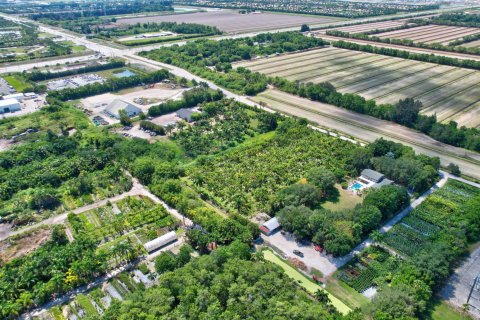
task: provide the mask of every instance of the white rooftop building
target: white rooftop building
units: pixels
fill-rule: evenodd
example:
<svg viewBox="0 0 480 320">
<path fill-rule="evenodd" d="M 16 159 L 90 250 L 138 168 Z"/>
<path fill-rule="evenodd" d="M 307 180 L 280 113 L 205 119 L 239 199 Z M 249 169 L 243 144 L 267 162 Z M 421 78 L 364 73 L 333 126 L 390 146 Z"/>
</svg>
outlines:
<svg viewBox="0 0 480 320">
<path fill-rule="evenodd" d="M 119 99 L 116 99 L 113 101 L 106 107 L 105 112 L 112 117 L 118 119 L 120 119 L 120 114 L 121 110 L 125 111 L 127 116 L 130 117 L 136 116 L 136 115 L 140 114 L 142 110 L 138 107 L 133 105 L 133 104 L 127 102 Z"/>
<path fill-rule="evenodd" d="M 21 107 L 19 101 L 15 99 L 3 99 L 5 100 L 0 100 L 0 114 L 18 111 L 22 110 L 21 109 Z"/>
<path fill-rule="evenodd" d="M 25 98 L 24 94 L 22 93 L 14 93 L 16 94 L 11 94 L 3 96 L 4 101 L 5 100 L 14 99 L 18 101 L 19 102 L 23 101 Z"/>
<path fill-rule="evenodd" d="M 177 236 L 175 232 L 176 231 L 172 231 L 170 232 L 144 244 L 144 246 L 147 252 L 149 252 L 149 253 L 167 245 L 176 241 L 177 240 Z"/>
</svg>

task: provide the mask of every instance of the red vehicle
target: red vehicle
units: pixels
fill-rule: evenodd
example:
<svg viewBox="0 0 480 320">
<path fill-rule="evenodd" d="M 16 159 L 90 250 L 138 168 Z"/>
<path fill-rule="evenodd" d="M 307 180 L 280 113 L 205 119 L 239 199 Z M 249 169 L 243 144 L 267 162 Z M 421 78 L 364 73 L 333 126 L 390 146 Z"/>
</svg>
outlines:
<svg viewBox="0 0 480 320">
<path fill-rule="evenodd" d="M 316 251 L 322 253 L 323 252 L 323 248 L 319 245 L 315 245 L 314 248 Z"/>
</svg>

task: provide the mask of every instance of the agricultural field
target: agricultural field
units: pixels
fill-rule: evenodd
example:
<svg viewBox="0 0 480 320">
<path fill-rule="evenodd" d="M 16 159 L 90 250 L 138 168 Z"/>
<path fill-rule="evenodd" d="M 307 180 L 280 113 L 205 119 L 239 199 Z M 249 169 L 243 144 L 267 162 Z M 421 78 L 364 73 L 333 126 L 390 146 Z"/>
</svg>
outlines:
<svg viewBox="0 0 480 320">
<path fill-rule="evenodd" d="M 352 33 L 354 34 L 368 32 L 373 32 L 377 30 L 384 30 L 392 28 L 397 28 L 402 26 L 406 24 L 408 20 L 401 19 L 403 20 L 386 21 L 361 24 L 342 27 L 334 28 L 330 30 Z M 320 33 L 323 31 L 319 31 Z"/>
<path fill-rule="evenodd" d="M 447 45 L 452 42 L 463 38 L 467 36 L 471 36 L 480 33 L 480 29 L 478 28 L 436 25 L 428 25 L 405 29 L 375 34 L 376 37 L 394 39 L 410 40 L 416 43 L 423 43 L 430 44 L 439 43 L 443 45 Z"/>
<path fill-rule="evenodd" d="M 446 185 L 428 197 L 420 206 L 416 208 L 405 218 L 382 237 L 382 242 L 399 254 L 405 257 L 413 257 L 421 251 L 428 245 L 437 240 L 439 233 L 452 227 L 459 225 L 459 222 L 465 219 L 466 211 L 464 207 L 468 201 L 480 195 L 480 189 L 453 180 L 449 180 Z"/>
<path fill-rule="evenodd" d="M 109 203 L 105 206 L 82 213 L 78 215 L 69 215 L 68 220 L 74 235 L 75 236 L 81 233 L 86 235 L 98 243 L 104 243 L 113 240 L 119 236 L 135 232 L 135 236 L 139 243 L 145 243 L 159 236 L 161 229 L 175 226 L 174 220 L 168 213 L 162 205 L 156 205 L 150 198 L 137 196 L 139 197 L 128 197 L 117 202 L 113 203 Z"/>
<path fill-rule="evenodd" d="M 163 22 L 190 23 L 194 23 L 216 27 L 222 31 L 231 34 L 235 34 L 259 31 L 274 30 L 274 29 L 300 27 L 303 23 L 314 27 L 342 20 L 340 18 L 328 17 L 318 17 L 284 14 L 262 13 L 239 14 L 238 11 L 228 10 L 219 10 L 217 11 L 199 12 L 176 15 L 165 15 L 142 17 L 134 18 L 118 19 L 116 24 L 127 24 L 131 25 L 139 23 L 147 23 L 152 22 L 156 23 Z"/>
<path fill-rule="evenodd" d="M 480 72 L 472 70 L 373 54 L 330 47 L 290 54 L 264 59 L 259 59 L 237 63 L 235 67 L 245 67 L 255 72 L 259 72 L 271 76 L 277 76 L 293 81 L 318 83 L 329 82 L 335 86 L 338 91 L 348 93 L 355 93 L 367 99 L 372 99 L 381 104 L 396 104 L 400 99 L 413 98 L 422 102 L 423 106 L 421 113 L 428 115 L 436 115 L 439 122 L 457 121 L 460 126 L 475 127 L 480 126 L 480 119 L 477 115 L 480 109 Z"/>
<path fill-rule="evenodd" d="M 124 272 L 97 288 L 85 293 L 79 294 L 73 299 L 69 303 L 51 308 L 46 314 L 56 320 L 79 319 L 85 318 L 92 319 L 98 319 L 108 308 L 114 300 L 122 301 L 130 295 L 137 292 L 141 292 L 152 285 L 153 281 L 149 278 L 149 274 L 144 274 L 140 269 L 135 269 L 129 272 Z M 46 319 L 39 317 L 34 317 L 34 319 Z"/>
<path fill-rule="evenodd" d="M 378 278 L 385 277 L 387 274 L 395 272 L 399 265 L 400 261 L 399 259 L 391 255 L 389 252 L 382 248 L 373 246 L 368 248 L 363 251 L 353 259 L 347 265 L 337 272 L 336 277 L 344 282 L 357 291 L 362 293 L 369 288 L 376 286 L 375 280 Z"/>
</svg>

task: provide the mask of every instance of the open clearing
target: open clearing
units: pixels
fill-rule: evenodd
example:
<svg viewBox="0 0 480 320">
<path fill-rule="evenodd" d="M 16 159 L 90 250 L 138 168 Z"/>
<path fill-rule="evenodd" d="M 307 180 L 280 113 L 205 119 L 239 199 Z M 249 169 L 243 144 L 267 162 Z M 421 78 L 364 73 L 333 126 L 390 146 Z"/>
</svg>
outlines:
<svg viewBox="0 0 480 320">
<path fill-rule="evenodd" d="M 417 43 L 425 43 L 430 44 L 435 43 L 439 43 L 443 45 L 447 45 L 451 42 L 462 38 L 468 36 L 480 33 L 480 29 L 476 28 L 451 26 L 431 25 L 426 25 L 407 29 L 381 33 L 374 35 L 381 38 L 400 39 L 412 40 Z"/>
<path fill-rule="evenodd" d="M 480 154 L 444 144 L 418 132 L 392 122 L 382 120 L 323 103 L 313 101 L 292 95 L 276 90 L 268 90 L 252 99 L 258 102 L 263 101 L 268 108 L 286 114 L 307 119 L 321 126 L 330 128 L 362 140 L 368 142 L 372 142 L 381 137 L 410 146 L 418 153 L 426 154 L 433 157 L 437 156 L 440 158 L 442 165 L 446 166 L 452 162 L 458 164 L 463 172 L 468 175 L 475 178 L 480 179 Z M 464 156 L 473 159 L 474 162 L 459 158 Z"/>
<path fill-rule="evenodd" d="M 378 22 L 362 24 L 336 28 L 332 29 L 333 30 L 334 30 L 351 33 L 359 33 L 368 32 L 376 30 L 384 30 L 392 28 L 394 28 L 402 26 L 406 24 L 406 20 L 402 20 Z"/>
<path fill-rule="evenodd" d="M 164 15 L 143 17 L 122 19 L 117 20 L 117 24 L 130 24 L 154 22 L 158 23 L 163 22 L 192 23 L 214 26 L 223 31 L 232 34 L 287 28 L 299 27 L 303 24 L 308 24 L 313 27 L 342 20 L 344 19 L 329 17 L 316 17 L 297 15 L 284 14 L 262 13 L 239 14 L 238 11 L 230 10 L 217 10 L 212 11 L 192 13 L 176 15 Z"/>
<path fill-rule="evenodd" d="M 371 99 L 383 104 L 396 104 L 400 99 L 413 98 L 423 103 L 422 113 L 429 115 L 436 114 L 438 121 L 448 122 L 452 120 L 457 122 L 460 126 L 475 127 L 480 126 L 480 72 L 472 70 L 409 60 L 330 47 L 239 63 L 235 66 L 242 66 L 256 72 L 260 72 L 270 76 L 277 76 L 285 78 L 291 81 L 310 82 L 314 83 L 331 82 L 340 92 L 357 94 L 367 99 Z"/>
</svg>

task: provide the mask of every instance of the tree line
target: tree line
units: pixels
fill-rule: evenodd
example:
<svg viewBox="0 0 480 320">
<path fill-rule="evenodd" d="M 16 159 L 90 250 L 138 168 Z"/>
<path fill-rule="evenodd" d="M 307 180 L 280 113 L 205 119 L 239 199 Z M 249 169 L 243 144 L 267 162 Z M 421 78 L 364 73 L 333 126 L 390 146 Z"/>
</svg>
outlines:
<svg viewBox="0 0 480 320">
<path fill-rule="evenodd" d="M 360 113 L 369 115 L 381 119 L 395 122 L 408 127 L 416 129 L 426 134 L 439 141 L 455 146 L 464 148 L 475 151 L 480 151 L 480 130 L 474 128 L 458 127 L 457 123 L 453 121 L 447 124 L 437 122 L 436 117 L 432 116 L 421 115 L 420 113 L 422 106 L 421 102 L 409 98 L 401 100 L 394 105 L 388 104 L 377 105 L 374 100 L 367 100 L 359 95 L 347 93 L 343 94 L 337 91 L 333 85 L 327 82 L 318 84 L 308 83 L 304 84 L 289 81 L 283 78 L 276 77 L 274 78 L 269 78 L 269 83 L 283 91 L 313 100 L 330 104 Z M 384 49 L 388 52 L 392 49 L 378 48 L 370 46 L 364 46 L 351 43 L 337 42 L 335 46 L 348 49 L 382 54 Z"/>
</svg>

